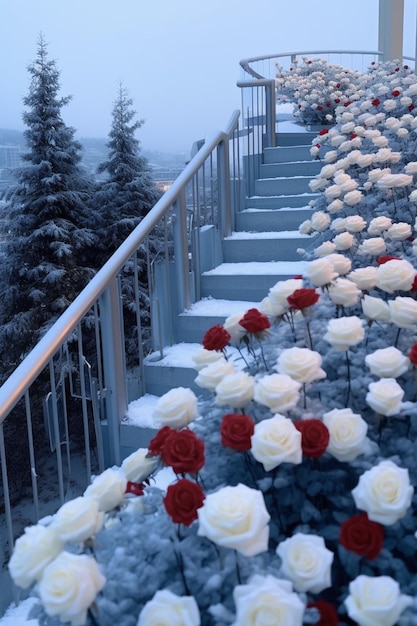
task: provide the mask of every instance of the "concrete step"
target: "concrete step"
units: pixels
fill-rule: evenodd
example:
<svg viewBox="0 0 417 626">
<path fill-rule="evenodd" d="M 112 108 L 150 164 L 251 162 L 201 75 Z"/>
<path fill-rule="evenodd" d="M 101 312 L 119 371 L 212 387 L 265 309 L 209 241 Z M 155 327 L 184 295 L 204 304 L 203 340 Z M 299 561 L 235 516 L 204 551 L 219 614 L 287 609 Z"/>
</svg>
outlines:
<svg viewBox="0 0 417 626">
<path fill-rule="evenodd" d="M 254 194 L 260 196 L 274 196 L 278 194 L 283 195 L 297 195 L 311 192 L 309 185 L 312 177 L 308 176 L 294 176 L 290 177 L 276 177 L 259 179 L 255 181 Z"/>
<path fill-rule="evenodd" d="M 244 231 L 256 231 L 261 232 L 265 231 L 296 230 L 302 222 L 310 218 L 314 210 L 307 206 L 299 208 L 292 208 L 272 209 L 266 210 L 253 208 L 244 210 L 238 213 L 236 217 L 236 229 Z"/>
<path fill-rule="evenodd" d="M 266 164 L 309 160 L 314 161 L 310 153 L 311 145 L 300 145 L 296 146 L 279 146 L 271 148 L 266 148 L 264 151 L 264 157 L 263 162 Z"/>
<path fill-rule="evenodd" d="M 254 233 L 242 231 L 237 232 L 223 241 L 223 259 L 224 263 L 255 262 L 282 261 L 296 261 L 300 260 L 300 256 L 297 252 L 298 248 L 302 247 L 305 239 L 312 239 L 307 235 L 300 235 L 298 231 L 294 230 L 292 231 L 270 232 L 262 232 Z"/>
<path fill-rule="evenodd" d="M 277 146 L 291 146 L 308 145 L 311 147 L 313 140 L 315 140 L 317 136 L 317 132 L 309 132 L 304 129 L 306 128 L 300 125 L 299 132 L 278 132 L 276 135 L 276 142 Z"/>
<path fill-rule="evenodd" d="M 248 209 L 261 209 L 265 210 L 287 208 L 301 208 L 306 206 L 311 200 L 315 200 L 319 194 L 315 193 L 310 193 L 278 194 L 275 192 L 276 195 L 256 195 L 246 198 L 245 207 Z"/>
<path fill-rule="evenodd" d="M 270 288 L 278 281 L 304 274 L 308 261 L 278 261 L 262 263 L 257 262 L 239 263 L 224 263 L 202 275 L 201 279 L 202 297 L 210 297 L 223 299 L 261 301 L 267 294 Z"/>
<path fill-rule="evenodd" d="M 300 161 L 276 163 L 262 164 L 260 167 L 260 178 L 290 177 L 295 176 L 308 176 L 313 179 L 320 171 L 323 165 L 318 161 L 309 161 Z"/>
</svg>

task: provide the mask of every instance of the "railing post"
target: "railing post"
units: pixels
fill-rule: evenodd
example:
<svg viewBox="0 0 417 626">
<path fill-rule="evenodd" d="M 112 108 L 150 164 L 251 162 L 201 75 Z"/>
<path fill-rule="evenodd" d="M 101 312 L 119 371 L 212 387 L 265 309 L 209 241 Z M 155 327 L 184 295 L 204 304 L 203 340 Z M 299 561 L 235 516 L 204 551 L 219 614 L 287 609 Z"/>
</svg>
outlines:
<svg viewBox="0 0 417 626">
<path fill-rule="evenodd" d="M 106 466 L 120 465 L 120 423 L 126 412 L 127 406 L 124 345 L 123 341 L 120 291 L 117 278 L 113 277 L 108 286 L 100 297 L 100 316 L 103 348 L 102 352 L 103 362 L 104 385 L 108 393 L 106 398 L 107 418 L 107 451 Z"/>
<path fill-rule="evenodd" d="M 275 80 L 271 80 L 265 86 L 266 128 L 266 135 L 267 147 L 276 147 L 276 97 Z"/>
<path fill-rule="evenodd" d="M 217 150 L 217 168 L 219 216 L 220 228 L 221 238 L 230 236 L 232 231 L 232 218 L 231 213 L 232 209 L 230 183 L 229 141 L 226 139 L 219 143 Z"/>
<path fill-rule="evenodd" d="M 180 312 L 191 307 L 191 301 L 190 278 L 188 247 L 186 207 L 186 193 L 184 187 L 180 193 L 178 198 L 175 202 L 174 207 L 175 211 L 173 227 L 174 235 L 174 252 L 176 283 L 175 288 L 177 292 L 178 307 Z"/>
</svg>

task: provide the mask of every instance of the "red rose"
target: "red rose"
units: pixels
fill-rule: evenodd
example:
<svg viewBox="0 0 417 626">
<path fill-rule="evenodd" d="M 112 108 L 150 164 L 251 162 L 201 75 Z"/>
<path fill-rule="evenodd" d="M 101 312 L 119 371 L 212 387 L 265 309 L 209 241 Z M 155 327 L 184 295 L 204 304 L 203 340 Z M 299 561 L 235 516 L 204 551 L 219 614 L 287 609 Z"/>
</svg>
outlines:
<svg viewBox="0 0 417 626">
<path fill-rule="evenodd" d="M 174 431 L 166 438 L 161 454 L 162 459 L 165 464 L 171 467 L 176 474 L 183 474 L 188 472 L 193 473 L 198 472 L 203 466 L 205 461 L 204 448 L 204 443 L 190 430 L 186 429 L 179 431 Z"/>
<path fill-rule="evenodd" d="M 408 109 L 410 112 L 414 110 L 415 106 L 412 104 L 411 103 L 408 107 Z"/>
<path fill-rule="evenodd" d="M 362 513 L 347 520 L 341 525 L 339 539 L 342 546 L 360 556 L 364 556 L 370 560 L 375 559 L 380 553 L 382 549 L 384 541 L 384 527 L 380 524 L 369 519 L 366 513 Z"/>
<path fill-rule="evenodd" d="M 239 451 L 248 451 L 251 447 L 251 437 L 254 432 L 254 422 L 252 418 L 246 415 L 238 414 L 226 414 L 222 420 L 220 432 L 221 432 L 221 441 L 223 446 L 229 447 Z"/>
<path fill-rule="evenodd" d="M 168 487 L 163 501 L 167 512 L 175 523 L 181 523 L 188 526 L 198 517 L 197 510 L 202 507 L 205 495 L 200 486 L 193 482 L 186 479 L 181 479 L 176 483 Z"/>
<path fill-rule="evenodd" d="M 375 106 L 379 106 L 380 104 L 380 100 L 377 98 L 376 98 L 372 101 L 372 105 Z"/>
<path fill-rule="evenodd" d="M 320 613 L 320 618 L 318 622 L 316 622 L 315 626 L 338 626 L 339 621 L 336 609 L 334 606 L 325 600 L 319 599 L 315 601 L 307 604 L 307 608 L 316 608 Z"/>
<path fill-rule="evenodd" d="M 410 353 L 409 351 L 408 357 L 411 362 L 413 365 L 417 365 L 417 344 L 414 344 L 411 348 Z"/>
<path fill-rule="evenodd" d="M 227 330 L 221 324 L 217 324 L 209 329 L 205 334 L 203 338 L 202 343 L 203 347 L 207 350 L 223 350 L 230 341 L 231 337 Z"/>
<path fill-rule="evenodd" d="M 302 450 L 305 455 L 312 458 L 319 458 L 325 453 L 329 442 L 329 431 L 323 422 L 319 419 L 311 418 L 313 419 L 299 420 L 294 423 L 295 427 L 302 433 Z"/>
<path fill-rule="evenodd" d="M 324 135 L 328 133 L 330 131 L 326 128 L 324 128 L 319 131 L 319 135 L 323 136 Z"/>
<path fill-rule="evenodd" d="M 351 101 L 346 101 L 343 105 L 344 107 L 348 107 L 351 103 Z"/>
<path fill-rule="evenodd" d="M 394 90 L 391 95 L 394 97 L 398 97 L 399 96 L 401 92 L 398 90 Z"/>
<path fill-rule="evenodd" d="M 316 109 L 321 111 L 323 108 L 323 106 L 322 105 L 318 105 L 317 107 L 318 108 Z"/>
<path fill-rule="evenodd" d="M 408 70 L 409 68 L 409 66 L 408 65 L 404 65 L 403 68 L 403 69 Z"/>
<path fill-rule="evenodd" d="M 333 101 L 337 104 L 340 103 L 340 98 L 337 98 Z"/>
<path fill-rule="evenodd" d="M 320 296 L 315 289 L 309 288 L 302 288 L 294 291 L 291 295 L 287 297 L 287 301 L 290 307 L 297 309 L 302 310 L 311 306 L 315 304 L 318 300 Z"/>
<path fill-rule="evenodd" d="M 141 484 L 129 481 L 128 480 L 126 487 L 125 493 L 130 493 L 134 495 L 139 496 L 143 495 L 144 493 L 145 484 L 141 483 Z"/>
<path fill-rule="evenodd" d="M 341 86 L 341 84 L 339 83 L 338 84 L 337 82 L 336 87 L 338 90 Z"/>
<path fill-rule="evenodd" d="M 413 281 L 413 283 L 410 289 L 410 291 L 415 292 L 417 292 L 417 275 L 416 275 Z"/>
<path fill-rule="evenodd" d="M 321 145 L 318 143 L 314 145 L 316 146 L 315 147 L 319 149 L 320 149 Z"/>
<path fill-rule="evenodd" d="M 148 449 L 148 453 L 154 456 L 157 456 L 161 454 L 163 446 L 167 437 L 173 432 L 175 432 L 175 430 L 168 426 L 164 426 L 164 427 L 160 429 L 155 437 L 149 442 Z"/>
<path fill-rule="evenodd" d="M 239 323 L 246 331 L 252 334 L 256 334 L 262 332 L 267 329 L 271 326 L 270 322 L 266 315 L 262 314 L 258 309 L 252 308 L 247 311 Z"/>
<path fill-rule="evenodd" d="M 392 260 L 403 260 L 399 257 L 397 257 L 389 255 L 383 255 L 377 259 L 377 264 L 380 265 L 384 264 Z"/>
<path fill-rule="evenodd" d="M 331 102 L 326 102 L 326 106 L 329 107 L 331 107 Z"/>
<path fill-rule="evenodd" d="M 357 134 L 355 133 L 351 133 L 350 138 L 350 140 L 352 140 L 356 138 L 357 136 Z"/>
</svg>

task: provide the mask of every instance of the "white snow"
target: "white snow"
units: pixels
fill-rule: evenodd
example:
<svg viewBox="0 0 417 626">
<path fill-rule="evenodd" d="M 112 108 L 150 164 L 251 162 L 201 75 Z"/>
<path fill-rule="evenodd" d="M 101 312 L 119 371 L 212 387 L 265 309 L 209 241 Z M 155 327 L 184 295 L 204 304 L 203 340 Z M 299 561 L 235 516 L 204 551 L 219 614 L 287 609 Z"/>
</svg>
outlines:
<svg viewBox="0 0 417 626">
<path fill-rule="evenodd" d="M 235 232 L 230 236 L 225 238 L 225 240 L 242 240 L 265 239 L 284 239 L 289 238 L 296 239 L 309 238 L 311 235 L 300 234 L 298 230 L 293 230 L 291 231 L 271 231 L 261 232 L 241 231 Z"/>
<path fill-rule="evenodd" d="M 286 275 L 291 276 L 305 273 L 308 262 L 304 261 L 296 261 L 290 262 L 281 261 L 277 262 L 268 262 L 262 263 L 258 262 L 236 263 L 224 263 L 211 270 L 204 272 L 204 276 L 217 275 L 252 275 L 256 276 L 267 275 L 277 275 L 275 276 Z"/>
</svg>

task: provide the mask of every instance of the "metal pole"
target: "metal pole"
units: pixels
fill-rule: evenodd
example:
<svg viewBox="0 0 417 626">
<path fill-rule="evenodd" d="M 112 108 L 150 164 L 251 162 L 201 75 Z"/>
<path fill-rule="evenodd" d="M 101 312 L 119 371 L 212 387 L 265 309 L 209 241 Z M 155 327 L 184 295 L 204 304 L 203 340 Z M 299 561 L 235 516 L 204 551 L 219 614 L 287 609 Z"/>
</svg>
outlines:
<svg viewBox="0 0 417 626">
<path fill-rule="evenodd" d="M 404 12 L 404 0 L 379 0 L 379 20 L 378 43 L 379 50 L 383 53 L 382 61 L 397 60 L 402 61 L 403 55 L 403 34 Z"/>
<path fill-rule="evenodd" d="M 231 226 L 232 222 L 231 215 L 231 203 L 230 180 L 229 147 L 229 140 L 225 139 L 217 147 L 218 187 L 219 215 L 220 221 L 220 233 L 222 238 L 230 236 L 232 231 Z"/>
<path fill-rule="evenodd" d="M 180 312 L 191 307 L 190 282 L 189 269 L 188 246 L 186 208 L 186 199 L 185 188 L 183 188 L 180 193 L 178 198 L 175 202 L 174 231 L 174 248 L 176 281 L 176 288 L 178 295 L 178 307 Z"/>
</svg>

